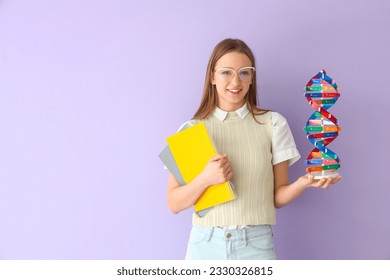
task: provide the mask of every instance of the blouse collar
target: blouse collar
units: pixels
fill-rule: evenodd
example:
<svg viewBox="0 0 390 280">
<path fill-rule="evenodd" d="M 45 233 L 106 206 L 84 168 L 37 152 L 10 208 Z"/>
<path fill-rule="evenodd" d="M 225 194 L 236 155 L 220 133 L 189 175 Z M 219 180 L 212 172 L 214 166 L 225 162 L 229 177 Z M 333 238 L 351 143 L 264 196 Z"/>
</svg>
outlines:
<svg viewBox="0 0 390 280">
<path fill-rule="evenodd" d="M 220 121 L 224 121 L 226 118 L 229 112 L 227 112 L 223 110 L 218 107 L 216 107 L 213 113 L 215 117 L 217 117 Z M 249 112 L 248 108 L 247 107 L 246 102 L 243 106 L 235 111 L 234 112 L 242 119 L 244 119 L 247 115 Z"/>
</svg>

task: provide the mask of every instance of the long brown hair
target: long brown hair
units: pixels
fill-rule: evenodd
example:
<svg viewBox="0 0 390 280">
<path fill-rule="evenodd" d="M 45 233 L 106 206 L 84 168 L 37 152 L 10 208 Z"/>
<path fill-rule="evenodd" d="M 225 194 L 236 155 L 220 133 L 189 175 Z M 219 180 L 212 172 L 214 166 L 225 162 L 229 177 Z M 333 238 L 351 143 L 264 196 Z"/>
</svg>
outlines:
<svg viewBox="0 0 390 280">
<path fill-rule="evenodd" d="M 214 68 L 218 60 L 224 55 L 231 52 L 238 52 L 247 55 L 251 62 L 253 67 L 255 67 L 255 58 L 249 47 L 242 40 L 227 38 L 216 45 L 210 57 L 207 68 L 202 99 L 199 107 L 193 118 L 194 119 L 204 119 L 211 115 L 218 103 L 218 98 L 215 85 L 212 85 L 211 81 Z M 257 97 L 256 74 L 255 70 L 253 80 L 245 97 L 248 109 L 256 121 L 255 115 L 262 115 L 270 110 L 262 109 L 257 106 Z"/>
</svg>

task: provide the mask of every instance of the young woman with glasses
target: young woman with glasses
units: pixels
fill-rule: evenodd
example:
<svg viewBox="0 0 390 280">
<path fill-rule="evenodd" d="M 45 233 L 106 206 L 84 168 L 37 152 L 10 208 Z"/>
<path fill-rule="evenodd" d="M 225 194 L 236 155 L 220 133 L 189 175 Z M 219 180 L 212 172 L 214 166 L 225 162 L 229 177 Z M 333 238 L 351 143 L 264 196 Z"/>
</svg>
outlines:
<svg viewBox="0 0 390 280">
<path fill-rule="evenodd" d="M 192 120 L 188 121 L 179 128 L 180 131 L 203 120 L 218 151 L 224 152 L 210 159 L 202 172 L 193 181 L 182 187 L 173 175 L 169 174 L 168 189 L 168 206 L 172 212 L 177 213 L 192 206 L 209 186 L 229 181 L 235 186 L 237 196 L 234 200 L 215 206 L 203 216 L 193 213 L 193 225 L 188 243 L 186 259 L 276 259 L 273 241 L 272 225 L 276 223 L 275 208 L 283 207 L 299 196 L 310 186 L 325 189 L 338 181 L 340 177 L 316 180 L 308 174 L 290 184 L 288 180 L 288 167 L 297 161 L 300 157 L 286 119 L 279 113 L 257 107 L 257 93 L 255 59 L 251 50 L 243 41 L 235 39 L 224 39 L 213 49 L 207 68 L 203 96 L 199 107 Z"/>
</svg>

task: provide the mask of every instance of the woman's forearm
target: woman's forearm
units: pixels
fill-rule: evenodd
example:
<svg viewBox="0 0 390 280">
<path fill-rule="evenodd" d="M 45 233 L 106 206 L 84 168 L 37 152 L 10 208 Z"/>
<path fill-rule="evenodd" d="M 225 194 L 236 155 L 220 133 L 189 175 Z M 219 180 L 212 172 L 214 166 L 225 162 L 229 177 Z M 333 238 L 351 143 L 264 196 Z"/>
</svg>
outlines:
<svg viewBox="0 0 390 280">
<path fill-rule="evenodd" d="M 168 189 L 168 208 L 175 214 L 193 206 L 208 186 L 198 177 L 196 178 L 186 185 L 181 186 L 177 185 L 174 187 Z"/>
<path fill-rule="evenodd" d="M 299 179 L 293 183 L 292 184 L 279 186 L 275 192 L 274 197 L 274 203 L 276 208 L 280 208 L 284 206 L 285 206 L 298 197 L 304 192 L 307 187 L 306 185 L 302 184 L 302 183 Z"/>
</svg>

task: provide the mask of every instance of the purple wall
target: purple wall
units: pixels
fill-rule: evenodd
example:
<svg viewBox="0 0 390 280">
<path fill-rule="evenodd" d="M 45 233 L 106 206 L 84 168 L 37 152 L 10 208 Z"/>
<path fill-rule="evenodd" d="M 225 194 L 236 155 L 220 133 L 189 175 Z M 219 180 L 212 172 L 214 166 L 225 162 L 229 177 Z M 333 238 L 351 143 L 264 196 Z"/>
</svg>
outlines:
<svg viewBox="0 0 390 280">
<path fill-rule="evenodd" d="M 165 144 L 165 137 L 175 132 L 179 125 L 192 117 L 200 101 L 206 64 L 214 45 L 226 37 L 241 38 L 251 46 L 257 58 L 261 106 L 278 111 L 288 119 L 303 159 L 289 170 L 291 182 L 304 174 L 304 160 L 311 147 L 302 129 L 312 111 L 303 96 L 303 87 L 312 76 L 324 68 L 339 85 L 342 96 L 331 110 L 340 120 L 342 128 L 340 136 L 330 147 L 342 158 L 342 181 L 327 191 L 312 188 L 291 204 L 277 211 L 278 223 L 274 229 L 279 259 L 390 259 L 389 185 L 385 167 L 390 155 L 387 144 L 389 136 L 385 121 L 390 100 L 388 88 L 390 1 L 312 1 L 308 0 L 294 1 L 127 1 L 123 0 L 45 1 L 4 1 L 0 6 L 0 259 L 182 259 L 191 225 L 190 210 L 177 215 L 170 214 L 166 206 L 167 174 L 157 156 Z"/>
</svg>

